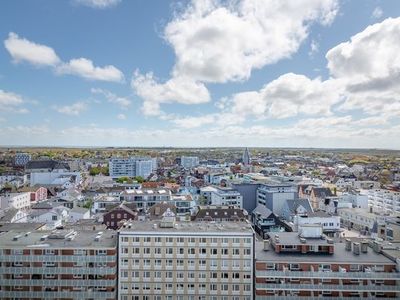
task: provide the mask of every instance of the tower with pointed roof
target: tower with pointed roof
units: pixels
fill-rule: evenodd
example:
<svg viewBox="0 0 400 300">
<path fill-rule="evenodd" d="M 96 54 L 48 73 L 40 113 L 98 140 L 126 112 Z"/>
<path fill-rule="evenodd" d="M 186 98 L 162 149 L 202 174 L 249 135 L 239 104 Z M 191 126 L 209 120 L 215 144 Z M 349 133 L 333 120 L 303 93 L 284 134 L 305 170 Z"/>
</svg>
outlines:
<svg viewBox="0 0 400 300">
<path fill-rule="evenodd" d="M 250 164 L 251 160 L 249 150 L 246 146 L 246 148 L 243 154 L 242 161 L 245 166 L 251 165 Z"/>
</svg>

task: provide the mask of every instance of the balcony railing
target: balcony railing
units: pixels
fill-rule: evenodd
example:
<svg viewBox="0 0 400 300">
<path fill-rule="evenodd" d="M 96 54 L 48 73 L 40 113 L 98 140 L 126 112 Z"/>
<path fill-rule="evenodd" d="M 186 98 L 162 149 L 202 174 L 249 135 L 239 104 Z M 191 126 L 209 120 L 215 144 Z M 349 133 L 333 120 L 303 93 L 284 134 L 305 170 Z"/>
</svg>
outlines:
<svg viewBox="0 0 400 300">
<path fill-rule="evenodd" d="M 326 283 L 320 285 L 316 284 L 292 284 L 288 283 L 278 284 L 256 283 L 256 289 L 277 290 L 291 290 L 295 291 L 306 290 L 331 291 L 349 291 L 353 292 L 358 291 L 372 291 L 378 292 L 382 291 L 399 292 L 400 286 L 398 285 L 363 285 L 351 284 L 347 285 L 339 284 L 324 284 Z"/>
<path fill-rule="evenodd" d="M 2 255 L 0 258 L 0 262 L 116 262 L 117 259 L 115 255 L 103 255 L 95 256 L 73 255 Z"/>
<path fill-rule="evenodd" d="M 0 299 L 9 298 L 30 298 L 28 299 L 34 298 L 45 299 L 66 298 L 83 299 L 87 298 L 106 299 L 115 299 L 116 295 L 116 292 L 109 292 L 87 291 L 83 292 L 79 291 L 51 292 L 53 291 L 34 292 L 36 291 L 0 291 Z"/>
<path fill-rule="evenodd" d="M 4 287 L 5 286 L 42 286 L 53 287 L 57 286 L 66 287 L 70 287 L 93 286 L 98 286 L 111 287 L 116 286 L 116 279 L 110 280 L 101 280 L 103 279 L 95 280 L 80 279 L 75 279 L 62 280 L 56 279 L 0 279 L 0 286 Z"/>
<path fill-rule="evenodd" d="M 277 278 L 313 278 L 336 279 L 341 278 L 364 279 L 391 279 L 400 280 L 400 273 L 395 272 L 391 273 L 385 272 L 326 272 L 294 271 L 273 271 L 275 270 L 260 271 L 256 270 L 256 277 Z"/>
<path fill-rule="evenodd" d="M 87 274 L 94 275 L 111 275 L 117 273 L 116 267 L 29 267 L 0 267 L 0 274 L 78 274 L 89 275 Z"/>
</svg>

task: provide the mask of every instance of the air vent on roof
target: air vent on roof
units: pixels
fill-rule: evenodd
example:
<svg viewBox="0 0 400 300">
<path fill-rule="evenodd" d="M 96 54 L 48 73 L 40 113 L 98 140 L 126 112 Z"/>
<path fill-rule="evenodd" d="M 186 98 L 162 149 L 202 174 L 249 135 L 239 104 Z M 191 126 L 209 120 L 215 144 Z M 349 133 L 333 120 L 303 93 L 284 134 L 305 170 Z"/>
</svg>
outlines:
<svg viewBox="0 0 400 300">
<path fill-rule="evenodd" d="M 48 237 L 48 235 L 44 235 L 39 239 L 42 241 L 46 240 Z"/>
<path fill-rule="evenodd" d="M 13 237 L 14 242 L 15 241 L 19 241 L 17 240 L 23 235 L 17 235 Z"/>
<path fill-rule="evenodd" d="M 308 241 L 304 238 L 300 238 L 300 242 L 303 244 L 304 244 Z"/>
<path fill-rule="evenodd" d="M 98 242 L 99 240 L 100 242 L 101 236 L 101 235 L 97 235 L 94 240 Z"/>
</svg>

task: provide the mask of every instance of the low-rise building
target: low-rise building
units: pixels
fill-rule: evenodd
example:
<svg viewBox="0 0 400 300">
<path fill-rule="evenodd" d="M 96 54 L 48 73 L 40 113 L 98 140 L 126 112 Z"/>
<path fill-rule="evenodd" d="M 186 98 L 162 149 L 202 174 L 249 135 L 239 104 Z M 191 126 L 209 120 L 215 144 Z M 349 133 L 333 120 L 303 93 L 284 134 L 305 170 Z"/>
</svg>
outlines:
<svg viewBox="0 0 400 300">
<path fill-rule="evenodd" d="M 30 193 L 26 192 L 24 193 L 8 193 L 4 195 L 0 196 L 0 208 L 3 209 L 11 208 L 20 209 L 28 209 L 31 205 L 31 197 Z"/>
<path fill-rule="evenodd" d="M 305 216 L 300 216 L 296 215 L 293 219 L 296 232 L 300 226 L 301 227 L 306 224 L 322 225 L 321 226 L 324 234 L 332 236 L 340 231 L 340 217 L 335 215 L 331 215 L 327 213 L 320 211 L 309 213 Z"/>
<path fill-rule="evenodd" d="M 279 217 L 275 215 L 272 211 L 265 206 L 260 203 L 252 212 L 251 217 L 253 226 L 255 230 L 263 239 L 267 232 L 279 232 L 284 231 L 284 227 L 279 219 Z"/>
<path fill-rule="evenodd" d="M 114 229 L 114 230 L 119 228 L 121 223 L 121 222 L 129 220 L 135 220 L 137 217 L 137 213 L 135 209 L 135 206 L 132 202 L 131 205 L 127 203 L 121 203 L 121 204 L 104 213 L 103 216 L 103 223 L 108 227 L 106 228 Z"/>
<path fill-rule="evenodd" d="M 213 221 L 217 222 L 226 221 L 234 221 L 232 222 L 240 221 L 244 221 L 248 220 L 248 212 L 235 206 L 218 206 L 212 205 L 210 206 L 198 206 L 195 210 L 194 214 L 192 217 L 192 221 Z"/>
<path fill-rule="evenodd" d="M 357 208 L 343 208 L 338 210 L 338 215 L 340 216 L 342 224 L 348 228 L 357 230 L 365 233 L 366 234 L 370 234 L 375 231 L 377 226 L 384 226 L 385 224 L 386 216 L 370 212 L 368 210 Z"/>
</svg>

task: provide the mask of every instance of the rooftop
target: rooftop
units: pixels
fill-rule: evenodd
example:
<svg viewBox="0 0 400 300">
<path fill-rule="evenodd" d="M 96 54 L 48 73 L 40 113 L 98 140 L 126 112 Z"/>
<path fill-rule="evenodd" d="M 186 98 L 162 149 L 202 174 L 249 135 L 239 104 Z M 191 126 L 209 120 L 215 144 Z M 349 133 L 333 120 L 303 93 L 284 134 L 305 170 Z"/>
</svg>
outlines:
<svg viewBox="0 0 400 300">
<path fill-rule="evenodd" d="M 24 230 L 12 230 L 8 232 L 4 232 L 0 234 L 0 248 L 6 249 L 11 248 L 19 248 L 23 247 L 32 248 L 59 248 L 64 249 L 77 248 L 75 249 L 84 248 L 109 248 L 116 247 L 116 232 L 112 231 L 102 231 L 101 236 L 98 231 L 88 230 L 82 231 L 80 230 L 76 231 L 72 229 L 67 230 L 55 230 L 51 231 L 43 230 L 32 231 L 32 232 Z M 67 239 L 68 236 L 75 236 L 71 240 Z M 100 235 L 99 241 L 95 241 L 95 238 Z M 18 237 L 17 241 L 14 237 Z"/>
<path fill-rule="evenodd" d="M 359 263 L 372 264 L 376 263 L 381 264 L 393 264 L 394 262 L 382 254 L 374 252 L 372 248 L 368 248 L 368 253 L 361 253 L 357 255 L 350 251 L 345 250 L 345 243 L 334 243 L 334 254 L 309 253 L 305 254 L 285 252 L 276 253 L 272 248 L 268 251 L 263 251 L 263 242 L 259 242 L 257 241 L 255 245 L 255 256 L 258 261 L 279 262 L 285 263 L 289 261 L 295 263 L 299 262 L 314 263 L 351 263 L 355 264 Z M 311 239 L 307 239 L 307 244 L 311 244 Z M 280 236 L 283 233 L 279 233 Z"/>
<path fill-rule="evenodd" d="M 247 235 L 249 234 L 253 234 L 253 230 L 251 224 L 248 222 L 220 222 L 216 223 L 210 222 L 176 222 L 174 228 L 160 228 L 159 222 L 151 221 L 135 221 L 130 223 L 132 228 L 128 226 L 120 228 L 120 232 L 124 233 L 135 232 L 152 232 L 162 234 L 185 233 L 192 234 L 210 234 L 214 233 L 218 235 L 225 233 L 239 233 Z"/>
</svg>

